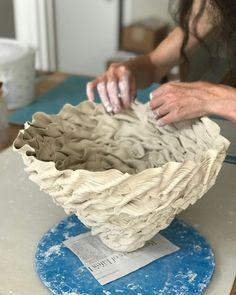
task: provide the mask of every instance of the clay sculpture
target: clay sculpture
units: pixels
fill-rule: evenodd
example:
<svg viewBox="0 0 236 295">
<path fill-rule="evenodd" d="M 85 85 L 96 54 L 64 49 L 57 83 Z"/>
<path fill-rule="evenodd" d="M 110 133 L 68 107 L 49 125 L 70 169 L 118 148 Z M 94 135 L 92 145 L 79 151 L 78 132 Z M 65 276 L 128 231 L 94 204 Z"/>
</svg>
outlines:
<svg viewBox="0 0 236 295">
<path fill-rule="evenodd" d="M 220 135 L 220 129 L 217 124 L 205 117 L 198 119 L 173 124 L 163 127 L 158 127 L 147 104 L 134 103 L 130 108 L 119 114 L 111 116 L 106 113 L 102 105 L 89 102 L 83 102 L 77 106 L 65 105 L 58 115 L 49 115 L 42 113 L 36 113 L 31 123 L 26 123 L 25 129 L 20 131 L 14 143 L 14 147 L 22 156 L 30 179 L 39 185 L 40 189 L 51 195 L 55 203 L 63 207 L 67 214 L 75 213 L 84 224 L 91 229 L 92 234 L 98 235 L 107 246 L 117 251 L 133 251 L 141 247 L 158 232 L 168 226 L 176 215 L 202 197 L 214 183 L 221 167 L 229 144 L 228 140 Z"/>
</svg>

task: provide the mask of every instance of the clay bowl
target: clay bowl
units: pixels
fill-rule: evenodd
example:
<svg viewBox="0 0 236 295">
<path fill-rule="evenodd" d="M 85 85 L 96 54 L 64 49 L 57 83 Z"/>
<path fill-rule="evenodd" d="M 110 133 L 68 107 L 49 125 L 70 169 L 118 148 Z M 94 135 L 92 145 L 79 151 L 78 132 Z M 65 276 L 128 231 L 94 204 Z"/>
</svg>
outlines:
<svg viewBox="0 0 236 295">
<path fill-rule="evenodd" d="M 75 213 L 85 225 L 91 229 L 92 234 L 98 235 L 107 246 L 117 251 L 132 251 L 141 247 L 158 232 L 168 226 L 175 216 L 202 197 L 214 183 L 221 167 L 229 144 L 228 140 L 220 135 L 220 127 L 208 118 L 203 118 L 169 125 L 164 127 L 158 127 L 147 105 L 135 103 L 130 109 L 113 116 L 108 115 L 101 105 L 88 102 L 84 102 L 75 107 L 66 104 L 58 115 L 49 115 L 42 113 L 36 113 L 31 123 L 26 123 L 25 129 L 20 131 L 14 143 L 14 149 L 22 155 L 30 179 L 39 185 L 40 189 L 51 195 L 55 203 L 63 207 L 67 214 Z"/>
</svg>

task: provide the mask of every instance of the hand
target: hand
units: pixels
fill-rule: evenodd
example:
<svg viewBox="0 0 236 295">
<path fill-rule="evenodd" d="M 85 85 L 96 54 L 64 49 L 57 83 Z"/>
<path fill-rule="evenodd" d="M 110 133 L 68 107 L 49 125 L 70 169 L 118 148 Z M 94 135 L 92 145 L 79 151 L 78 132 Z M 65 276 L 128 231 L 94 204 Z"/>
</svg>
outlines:
<svg viewBox="0 0 236 295">
<path fill-rule="evenodd" d="M 171 82 L 162 85 L 150 95 L 150 108 L 152 109 L 157 120 L 157 125 L 163 126 L 171 123 L 203 116 L 210 114 L 214 114 L 219 115 L 236 122 L 236 91 L 234 88 L 218 84 L 218 85 L 205 82 L 184 83 L 178 82 Z"/>
<path fill-rule="evenodd" d="M 127 108 L 134 100 L 136 95 L 136 82 L 134 76 L 131 71 L 125 63 L 113 63 L 105 73 L 87 84 L 87 96 L 90 101 L 94 101 L 94 89 L 97 88 L 99 95 L 104 106 L 107 112 L 112 113 L 119 113 L 123 108 Z"/>
</svg>

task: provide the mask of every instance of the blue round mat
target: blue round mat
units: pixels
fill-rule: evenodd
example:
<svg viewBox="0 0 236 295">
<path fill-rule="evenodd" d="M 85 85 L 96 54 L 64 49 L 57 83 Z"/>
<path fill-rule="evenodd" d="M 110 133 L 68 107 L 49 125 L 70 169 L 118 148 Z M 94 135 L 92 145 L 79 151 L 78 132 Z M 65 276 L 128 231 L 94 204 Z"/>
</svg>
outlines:
<svg viewBox="0 0 236 295">
<path fill-rule="evenodd" d="M 87 270 L 80 261 L 78 257 L 62 244 L 64 240 L 89 230 L 79 220 L 74 214 L 66 218 L 56 225 L 45 234 L 39 243 L 36 252 L 36 269 L 42 281 L 53 294 L 60 295 L 106 295 L 121 294 L 128 295 L 132 294 L 139 295 L 197 295 L 202 294 L 203 290 L 208 286 L 214 270 L 215 265 L 213 252 L 205 239 L 192 227 L 179 220 L 175 219 L 170 226 L 161 232 L 162 235 L 175 244 L 180 247 L 179 251 L 163 257 L 136 271 L 102 287 Z"/>
</svg>

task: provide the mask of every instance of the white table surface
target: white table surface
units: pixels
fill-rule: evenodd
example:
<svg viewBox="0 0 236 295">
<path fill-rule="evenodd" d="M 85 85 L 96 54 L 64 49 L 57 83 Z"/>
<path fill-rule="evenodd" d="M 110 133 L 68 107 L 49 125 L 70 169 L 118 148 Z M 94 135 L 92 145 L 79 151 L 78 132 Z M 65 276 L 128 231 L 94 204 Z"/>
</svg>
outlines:
<svg viewBox="0 0 236 295">
<path fill-rule="evenodd" d="M 50 197 L 39 190 L 38 186 L 30 181 L 23 169 L 24 167 L 23 162 L 20 156 L 10 148 L 0 154 L 0 272 L 0 295 L 6 295 L 10 294 L 19 295 L 49 295 L 50 293 L 43 285 L 39 279 L 35 270 L 34 263 L 34 254 L 38 242 L 44 233 L 62 218 L 65 217 L 64 211 L 53 203 Z M 236 272 L 236 165 L 228 164 L 224 164 L 219 176 L 216 184 L 200 201 L 183 212 L 179 217 L 191 224 L 204 235 L 211 245 L 215 254 L 216 262 L 216 269 L 211 283 L 204 295 L 229 295 Z"/>
</svg>

